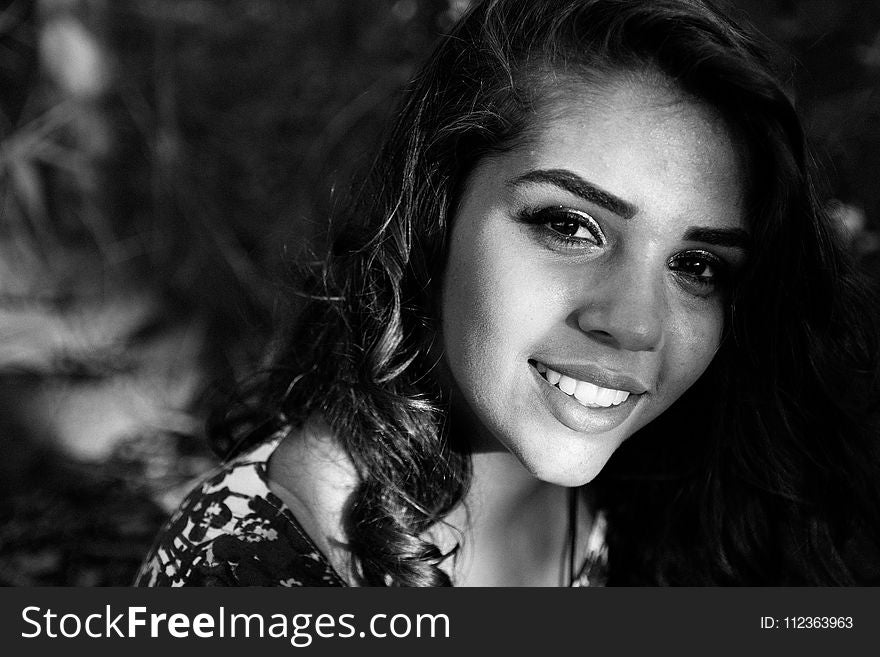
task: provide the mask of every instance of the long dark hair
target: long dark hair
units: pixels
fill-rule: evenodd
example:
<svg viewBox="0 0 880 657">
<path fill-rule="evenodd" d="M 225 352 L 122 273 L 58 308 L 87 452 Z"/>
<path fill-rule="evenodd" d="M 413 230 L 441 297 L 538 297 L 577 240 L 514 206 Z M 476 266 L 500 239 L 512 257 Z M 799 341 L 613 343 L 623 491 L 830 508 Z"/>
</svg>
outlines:
<svg viewBox="0 0 880 657">
<path fill-rule="evenodd" d="M 708 372 L 674 407 L 624 445 L 595 482 L 598 500 L 609 511 L 612 584 L 853 583 L 872 575 L 858 570 L 859 553 L 876 551 L 879 501 L 873 474 L 879 461 L 873 428 L 878 346 L 864 297 L 812 188 L 809 160 L 798 119 L 756 40 L 702 0 L 487 0 L 475 5 L 443 40 L 405 94 L 402 106 L 365 184 L 356 189 L 335 220 L 332 248 L 298 283 L 293 318 L 282 325 L 268 371 L 214 421 L 211 431 L 219 450 L 229 454 L 317 415 L 327 422 L 356 467 L 361 482 L 346 513 L 349 543 L 361 582 L 368 585 L 449 586 L 449 578 L 438 566 L 444 555 L 421 535 L 461 501 L 470 479 L 468 451 L 447 428 L 447 398 L 437 378 L 437 298 L 449 230 L 462 184 L 481 157 L 513 148 L 528 136 L 543 103 L 557 91 L 550 79 L 588 80 L 616 74 L 658 74 L 696 100 L 718 109 L 743 151 L 748 174 L 748 222 L 755 248 L 746 272 L 729 300 L 723 343 Z M 875 529 L 857 544 L 857 520 Z"/>
</svg>

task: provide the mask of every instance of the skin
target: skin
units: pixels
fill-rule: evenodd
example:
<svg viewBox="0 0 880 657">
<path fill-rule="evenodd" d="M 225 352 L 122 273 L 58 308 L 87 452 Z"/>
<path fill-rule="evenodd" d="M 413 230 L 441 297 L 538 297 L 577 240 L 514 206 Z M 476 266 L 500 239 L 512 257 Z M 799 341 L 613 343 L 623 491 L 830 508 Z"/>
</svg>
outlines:
<svg viewBox="0 0 880 657">
<path fill-rule="evenodd" d="M 737 152 L 722 121 L 708 108 L 655 81 L 630 79 L 569 94 L 553 103 L 528 145 L 482 161 L 467 182 L 453 227 L 442 293 L 442 325 L 446 362 L 453 384 L 456 427 L 467 432 L 477 453 L 511 454 L 537 480 L 563 486 L 580 486 L 594 479 L 620 444 L 674 403 L 705 371 L 720 344 L 724 320 L 724 271 L 733 276 L 744 260 L 743 178 Z M 632 392 L 625 403 L 610 409 L 585 408 L 542 378 L 533 365 L 548 364 L 579 379 Z M 574 193 L 585 184 L 598 191 Z M 576 238 L 563 244 L 560 233 Z"/>
</svg>

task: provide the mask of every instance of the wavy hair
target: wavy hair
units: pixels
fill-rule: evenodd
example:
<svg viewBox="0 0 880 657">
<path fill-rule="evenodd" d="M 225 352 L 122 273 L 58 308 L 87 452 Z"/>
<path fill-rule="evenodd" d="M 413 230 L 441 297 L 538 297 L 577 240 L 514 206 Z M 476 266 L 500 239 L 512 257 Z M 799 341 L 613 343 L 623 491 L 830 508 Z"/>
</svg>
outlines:
<svg viewBox="0 0 880 657">
<path fill-rule="evenodd" d="M 346 512 L 346 529 L 358 576 L 365 585 L 435 586 L 452 584 L 439 565 L 444 556 L 423 534 L 462 500 L 471 476 L 468 450 L 447 427 L 448 398 L 437 377 L 438 294 L 449 232 L 462 184 L 481 158 L 517 147 L 528 140 L 550 98 L 560 95 L 559 81 L 594 81 L 617 75 L 658 75 L 687 95 L 718 110 L 742 149 L 748 175 L 748 222 L 755 249 L 727 308 L 724 340 L 709 370 L 681 400 L 622 447 L 594 483 L 610 521 L 611 584 L 852 584 L 877 575 L 859 555 L 876 553 L 879 503 L 876 482 L 877 335 L 865 297 L 813 189 L 810 160 L 797 116 L 756 39 L 703 0 L 488 0 L 477 3 L 442 41 L 410 87 L 365 184 L 356 189 L 335 220 L 332 249 L 297 285 L 303 301 L 281 328 L 269 371 L 211 423 L 217 449 L 227 454 L 319 415 L 328 423 L 355 466 L 361 482 Z M 856 541 L 860 521 L 874 532 Z"/>
</svg>

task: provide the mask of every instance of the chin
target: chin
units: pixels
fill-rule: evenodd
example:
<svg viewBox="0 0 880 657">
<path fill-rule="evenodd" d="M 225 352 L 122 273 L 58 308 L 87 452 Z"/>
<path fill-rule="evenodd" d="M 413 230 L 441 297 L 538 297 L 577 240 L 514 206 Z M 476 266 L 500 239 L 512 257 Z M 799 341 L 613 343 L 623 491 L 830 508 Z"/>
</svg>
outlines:
<svg viewBox="0 0 880 657">
<path fill-rule="evenodd" d="M 573 451 L 561 450 L 548 454 L 542 450 L 532 455 L 519 457 L 522 464 L 534 477 L 542 481 L 564 487 L 578 487 L 590 483 L 604 468 L 614 451 L 604 449 L 588 451 L 582 449 Z"/>
</svg>

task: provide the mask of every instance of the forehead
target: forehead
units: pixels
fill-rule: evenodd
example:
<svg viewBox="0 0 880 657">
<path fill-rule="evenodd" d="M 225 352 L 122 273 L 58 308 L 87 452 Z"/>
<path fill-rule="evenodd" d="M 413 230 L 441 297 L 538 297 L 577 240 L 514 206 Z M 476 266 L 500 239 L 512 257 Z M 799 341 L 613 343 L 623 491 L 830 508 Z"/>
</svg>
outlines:
<svg viewBox="0 0 880 657">
<path fill-rule="evenodd" d="M 744 179 L 741 153 L 724 121 L 714 109 L 661 82 L 620 78 L 601 85 L 572 85 L 548 98 L 537 113 L 530 137 L 515 152 L 505 168 L 565 168 L 639 207 L 663 208 L 674 214 L 698 215 L 701 223 L 741 224 L 744 199 Z"/>
</svg>

